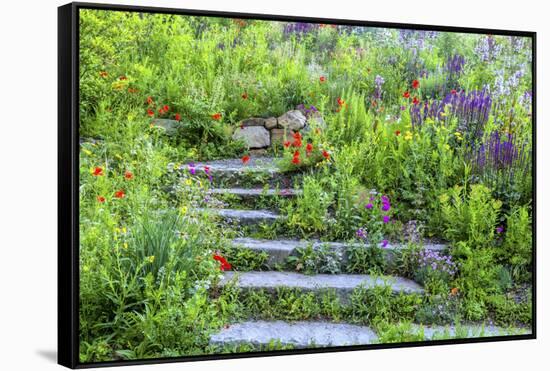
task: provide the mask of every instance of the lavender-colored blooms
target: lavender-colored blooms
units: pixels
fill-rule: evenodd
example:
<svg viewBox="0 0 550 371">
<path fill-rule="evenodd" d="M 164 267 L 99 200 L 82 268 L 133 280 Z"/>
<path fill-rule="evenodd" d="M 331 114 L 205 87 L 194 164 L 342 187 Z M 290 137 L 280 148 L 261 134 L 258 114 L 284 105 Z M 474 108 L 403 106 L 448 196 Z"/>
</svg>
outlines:
<svg viewBox="0 0 550 371">
<path fill-rule="evenodd" d="M 384 203 L 382 206 L 382 211 L 386 211 L 385 212 L 389 211 L 391 207 L 389 203 Z"/>
<path fill-rule="evenodd" d="M 428 268 L 433 270 L 437 270 L 448 274 L 453 277 L 457 272 L 457 265 L 452 261 L 452 257 L 439 252 L 434 250 L 429 250 L 425 249 L 420 251 L 417 257 L 417 263 L 420 269 Z"/>
<path fill-rule="evenodd" d="M 485 37 L 481 38 L 478 44 L 475 49 L 476 52 L 480 58 L 484 62 L 489 62 L 495 60 L 499 55 L 502 49 L 501 45 L 497 44 L 497 43 L 493 35 L 488 35 Z"/>
<path fill-rule="evenodd" d="M 356 236 L 361 239 L 366 239 L 367 237 L 367 233 L 365 229 L 361 228 L 359 228 L 356 232 Z"/>
<path fill-rule="evenodd" d="M 382 219 L 384 224 L 386 224 L 390 221 L 390 217 L 388 215 L 384 215 Z"/>
<path fill-rule="evenodd" d="M 389 240 L 384 239 L 383 241 L 382 239 L 381 246 L 382 248 L 386 248 L 387 247 L 389 242 L 387 241 Z"/>
<path fill-rule="evenodd" d="M 383 85 L 385 81 L 383 77 L 379 75 L 378 74 L 375 78 L 375 87 L 374 98 L 378 100 L 381 99 L 382 95 L 382 85 Z"/>
<path fill-rule="evenodd" d="M 285 36 L 295 35 L 296 37 L 300 37 L 318 29 L 319 25 L 318 24 L 299 22 L 295 22 L 297 23 L 287 23 L 284 28 L 284 32 L 283 30 Z"/>
<path fill-rule="evenodd" d="M 501 135 L 498 131 L 494 131 L 488 138 L 479 145 L 474 148 L 469 156 L 473 165 L 473 169 L 478 175 L 482 176 L 487 180 L 497 181 L 503 184 L 509 184 L 515 176 L 525 177 L 529 175 L 531 164 L 531 147 L 529 142 L 520 140 L 510 133 Z"/>
<path fill-rule="evenodd" d="M 448 58 L 447 62 L 445 67 L 449 75 L 452 77 L 459 76 L 462 71 L 465 64 L 465 60 L 464 56 L 457 54 L 456 54 L 451 57 Z"/>
<path fill-rule="evenodd" d="M 371 203 L 369 203 L 365 205 L 365 208 L 370 210 L 371 209 L 373 208 L 373 204 Z"/>
<path fill-rule="evenodd" d="M 422 125 L 427 118 L 443 121 L 446 117 L 445 112 L 446 108 L 449 115 L 458 118 L 459 127 L 462 132 L 467 134 L 473 139 L 478 138 L 482 135 L 484 127 L 488 120 L 493 101 L 489 94 L 485 89 L 480 91 L 473 91 L 467 94 L 463 92 L 454 94 L 448 93 L 442 101 L 433 100 L 422 105 L 412 105 L 410 109 L 411 121 L 414 129 Z"/>
</svg>

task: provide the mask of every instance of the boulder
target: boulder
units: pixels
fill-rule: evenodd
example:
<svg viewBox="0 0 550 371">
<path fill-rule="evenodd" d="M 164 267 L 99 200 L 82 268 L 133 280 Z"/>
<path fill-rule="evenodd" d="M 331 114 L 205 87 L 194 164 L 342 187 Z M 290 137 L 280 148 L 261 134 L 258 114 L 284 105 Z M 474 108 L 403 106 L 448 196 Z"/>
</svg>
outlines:
<svg viewBox="0 0 550 371">
<path fill-rule="evenodd" d="M 269 131 L 262 126 L 244 126 L 241 128 L 237 128 L 233 135 L 233 140 L 243 140 L 250 149 L 264 148 L 270 146 L 270 135 Z"/>
<path fill-rule="evenodd" d="M 179 126 L 181 123 L 178 121 L 169 119 L 165 119 L 155 118 L 157 119 L 153 119 L 151 123 L 155 126 L 164 128 L 167 135 L 171 136 L 176 134 Z"/>
<path fill-rule="evenodd" d="M 270 131 L 271 135 L 271 140 L 272 146 L 281 145 L 283 144 L 284 140 L 285 129 L 281 129 L 275 128 Z"/>
<path fill-rule="evenodd" d="M 276 128 L 277 124 L 277 120 L 275 117 L 272 117 L 265 119 L 265 128 L 269 130 Z"/>
<path fill-rule="evenodd" d="M 287 112 L 281 116 L 277 120 L 278 123 L 277 128 L 287 128 L 294 131 L 299 131 L 305 126 L 306 122 L 306 118 L 303 113 L 299 110 L 293 110 Z"/>
<path fill-rule="evenodd" d="M 240 122 L 240 126 L 246 127 L 253 126 L 264 126 L 266 120 L 263 118 L 253 118 L 255 117 L 251 118 L 245 119 Z"/>
</svg>

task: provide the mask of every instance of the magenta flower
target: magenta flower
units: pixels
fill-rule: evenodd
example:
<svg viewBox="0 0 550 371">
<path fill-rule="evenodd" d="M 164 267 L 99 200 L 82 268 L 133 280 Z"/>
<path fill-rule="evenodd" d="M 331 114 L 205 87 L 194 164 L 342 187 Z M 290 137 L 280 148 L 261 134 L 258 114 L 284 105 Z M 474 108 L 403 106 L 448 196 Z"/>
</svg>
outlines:
<svg viewBox="0 0 550 371">
<path fill-rule="evenodd" d="M 361 239 L 366 239 L 367 237 L 367 233 L 363 228 L 359 228 L 356 232 L 356 236 Z"/>
<path fill-rule="evenodd" d="M 496 227 L 496 231 L 499 235 L 500 234 L 504 231 L 504 227 L 503 226 L 500 226 Z"/>
<path fill-rule="evenodd" d="M 381 199 L 382 203 L 387 204 L 391 203 L 390 202 L 389 198 L 387 196 L 383 195 L 382 194 Z"/>
<path fill-rule="evenodd" d="M 383 221 L 385 224 L 389 222 L 390 221 L 390 217 L 386 215 L 383 216 Z"/>
<path fill-rule="evenodd" d="M 369 204 L 365 205 L 365 208 L 368 209 L 372 209 L 373 208 L 373 204 L 371 203 L 367 203 Z"/>
<path fill-rule="evenodd" d="M 381 246 L 382 248 L 386 248 L 389 242 L 387 241 L 389 240 L 384 239 L 383 241 L 382 239 Z"/>
<path fill-rule="evenodd" d="M 196 174 L 196 170 L 193 163 L 191 163 L 188 165 L 188 169 L 191 175 L 195 175 Z"/>
<path fill-rule="evenodd" d="M 382 211 L 389 211 L 391 207 L 389 203 L 384 203 L 382 207 Z"/>
</svg>

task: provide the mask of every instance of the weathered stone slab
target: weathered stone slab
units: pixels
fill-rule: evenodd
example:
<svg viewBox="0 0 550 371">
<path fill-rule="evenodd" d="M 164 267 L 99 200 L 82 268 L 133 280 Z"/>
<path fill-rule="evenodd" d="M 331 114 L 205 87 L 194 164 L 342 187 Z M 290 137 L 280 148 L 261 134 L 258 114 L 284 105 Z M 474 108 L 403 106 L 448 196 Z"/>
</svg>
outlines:
<svg viewBox="0 0 550 371">
<path fill-rule="evenodd" d="M 279 129 L 275 128 L 277 129 L 273 129 L 270 131 L 271 139 L 271 145 L 274 146 L 278 146 L 283 144 L 285 140 L 285 129 Z M 289 134 L 286 135 L 289 136 Z"/>
<path fill-rule="evenodd" d="M 235 140 L 243 140 L 250 149 L 265 148 L 270 145 L 270 135 L 269 131 L 262 126 L 244 126 L 244 127 L 236 129 L 234 133 L 232 138 Z"/>
<path fill-rule="evenodd" d="M 256 118 L 252 117 L 254 118 L 249 118 L 241 121 L 239 124 L 244 127 L 255 126 L 264 126 L 266 121 L 266 119 L 262 118 Z"/>
<path fill-rule="evenodd" d="M 210 341 L 211 345 L 233 345 L 246 343 L 256 346 L 268 345 L 273 342 L 283 345 L 290 345 L 296 348 L 341 346 L 370 344 L 378 340 L 375 332 L 368 327 L 340 323 L 318 322 L 307 322 L 303 321 L 290 323 L 282 321 L 249 321 L 232 325 L 211 336 Z"/>
<path fill-rule="evenodd" d="M 198 209 L 204 211 L 208 211 L 211 213 L 219 216 L 229 223 L 235 222 L 241 225 L 270 224 L 282 218 L 279 214 L 266 210 L 249 210 L 227 209 Z"/>
<path fill-rule="evenodd" d="M 277 119 L 274 117 L 270 117 L 266 119 L 265 118 L 265 123 L 264 125 L 266 129 L 270 130 L 276 128 L 277 124 Z"/>
<path fill-rule="evenodd" d="M 347 302 L 350 294 L 357 288 L 362 287 L 368 289 L 377 286 L 382 286 L 389 285 L 394 293 L 404 292 L 408 294 L 412 293 L 423 294 L 424 290 L 420 285 L 411 280 L 400 277 L 386 277 L 385 279 L 368 275 L 348 274 L 326 274 L 306 275 L 293 272 L 286 272 L 268 271 L 262 272 L 252 271 L 250 272 L 225 272 L 220 282 L 221 287 L 235 280 L 236 287 L 243 289 L 255 290 L 264 289 L 270 291 L 274 291 L 278 288 L 283 287 L 297 289 L 304 291 L 322 291 L 327 289 L 334 290 L 343 302 Z"/>
<path fill-rule="evenodd" d="M 247 199 L 251 199 L 256 198 L 262 196 L 271 196 L 292 197 L 300 194 L 303 192 L 300 190 L 295 190 L 291 188 L 287 189 L 279 189 L 245 188 L 215 188 L 207 191 L 208 194 L 219 195 L 223 195 L 227 194 L 236 196 Z"/>
<path fill-rule="evenodd" d="M 354 245 L 354 243 L 342 242 L 324 242 L 316 240 L 267 240 L 248 238 L 238 238 L 233 240 L 234 245 L 260 252 L 266 252 L 269 257 L 267 263 L 268 266 L 272 267 L 278 264 L 285 264 L 287 257 L 298 254 L 298 248 L 302 248 L 311 244 L 314 249 L 318 249 L 325 245 L 328 249 L 337 251 L 336 256 L 341 258 L 340 262 L 344 267 L 348 261 L 345 252 L 347 246 Z M 386 252 L 385 257 L 389 263 L 393 258 L 401 250 L 405 248 L 405 245 L 388 243 L 387 247 L 381 249 Z M 443 251 L 447 246 L 443 244 L 436 244 L 426 243 L 424 246 L 425 249 L 435 251 Z M 357 243 L 355 244 L 359 246 L 364 246 Z M 366 246 L 364 248 L 372 248 Z"/>
<path fill-rule="evenodd" d="M 151 121 L 152 125 L 164 128 L 165 129 L 165 133 L 170 136 L 176 134 L 179 126 L 181 124 L 180 122 L 175 120 L 167 119 L 156 118 Z"/>
<path fill-rule="evenodd" d="M 286 112 L 277 119 L 279 129 L 280 128 L 287 128 L 294 131 L 298 131 L 304 127 L 306 123 L 306 118 L 302 112 L 298 110 L 294 110 Z"/>
</svg>

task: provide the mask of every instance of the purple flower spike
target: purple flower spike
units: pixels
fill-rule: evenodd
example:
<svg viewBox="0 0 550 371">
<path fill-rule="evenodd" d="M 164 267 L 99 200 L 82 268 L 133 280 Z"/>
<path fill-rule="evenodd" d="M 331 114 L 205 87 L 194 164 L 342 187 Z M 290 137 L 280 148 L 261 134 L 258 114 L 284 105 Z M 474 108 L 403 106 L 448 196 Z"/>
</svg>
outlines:
<svg viewBox="0 0 550 371">
<path fill-rule="evenodd" d="M 384 239 L 383 241 L 382 239 L 381 246 L 382 248 L 386 248 L 387 247 L 389 242 L 387 241 L 389 240 Z"/>
<path fill-rule="evenodd" d="M 365 208 L 370 210 L 371 209 L 373 208 L 373 204 L 371 203 L 367 203 L 369 204 L 365 205 Z"/>
<path fill-rule="evenodd" d="M 195 175 L 196 174 L 196 170 L 193 164 L 189 164 L 189 167 L 188 168 L 191 175 Z"/>
<path fill-rule="evenodd" d="M 389 203 L 384 203 L 382 207 L 382 211 L 389 211 L 391 207 Z"/>
<path fill-rule="evenodd" d="M 363 228 L 359 228 L 356 232 L 356 236 L 361 239 L 366 239 L 367 237 L 367 233 Z"/>
<path fill-rule="evenodd" d="M 383 216 L 383 221 L 385 224 L 389 222 L 390 221 L 390 217 L 386 215 Z"/>
</svg>

